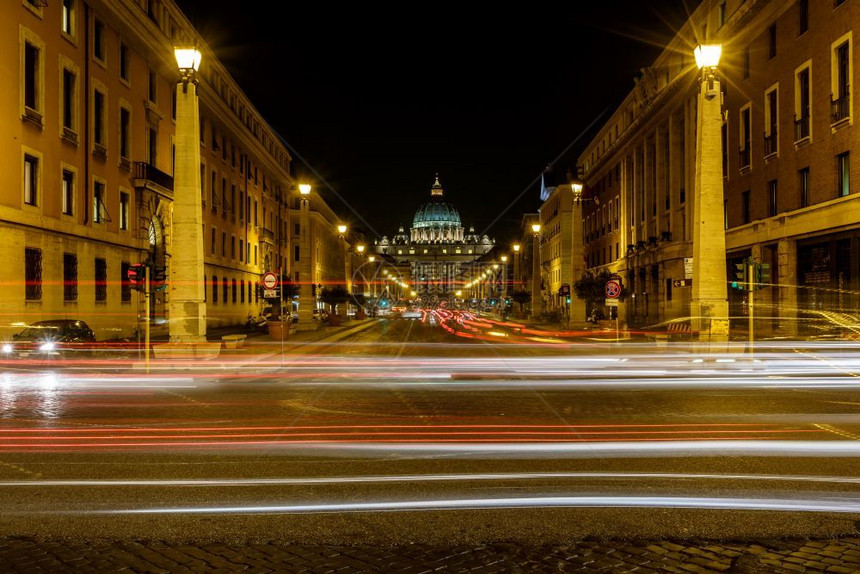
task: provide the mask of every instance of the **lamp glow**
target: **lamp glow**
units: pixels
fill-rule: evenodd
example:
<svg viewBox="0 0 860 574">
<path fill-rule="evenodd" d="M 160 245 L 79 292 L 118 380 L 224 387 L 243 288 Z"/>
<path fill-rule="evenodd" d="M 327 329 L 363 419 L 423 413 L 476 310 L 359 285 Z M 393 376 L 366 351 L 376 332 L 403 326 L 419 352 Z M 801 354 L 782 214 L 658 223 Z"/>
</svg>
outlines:
<svg viewBox="0 0 860 574">
<path fill-rule="evenodd" d="M 199 68 L 202 56 L 199 50 L 192 48 L 175 48 L 174 52 L 178 67 L 181 70 L 192 70 L 196 72 Z"/>
<path fill-rule="evenodd" d="M 340 234 L 342 234 L 346 233 L 347 229 L 347 226 L 342 224 L 337 226 L 337 229 Z"/>
<path fill-rule="evenodd" d="M 309 184 L 299 184 L 299 191 L 301 195 L 309 195 L 311 192 L 312 186 Z"/>
<path fill-rule="evenodd" d="M 537 223 L 536 224 L 532 224 L 531 228 L 534 234 L 535 233 L 536 234 L 540 232 L 541 228 L 541 225 Z"/>
<path fill-rule="evenodd" d="M 514 244 L 513 246 L 513 250 L 516 254 L 517 253 L 519 252 L 521 247 L 520 244 Z"/>
<path fill-rule="evenodd" d="M 356 251 L 360 254 L 364 252 L 365 248 L 366 247 L 362 244 L 360 244 L 356 246 Z"/>
<path fill-rule="evenodd" d="M 506 263 L 508 258 L 506 255 L 502 255 L 500 258 L 500 260 L 503 262 L 501 263 Z"/>
<path fill-rule="evenodd" d="M 370 262 L 374 262 L 375 260 L 375 256 L 372 256 L 372 255 L 368 257 L 368 261 Z"/>
<path fill-rule="evenodd" d="M 694 53 L 696 63 L 699 69 L 716 67 L 719 63 L 721 55 L 721 44 L 714 44 L 712 45 L 700 45 L 695 48 Z"/>
</svg>

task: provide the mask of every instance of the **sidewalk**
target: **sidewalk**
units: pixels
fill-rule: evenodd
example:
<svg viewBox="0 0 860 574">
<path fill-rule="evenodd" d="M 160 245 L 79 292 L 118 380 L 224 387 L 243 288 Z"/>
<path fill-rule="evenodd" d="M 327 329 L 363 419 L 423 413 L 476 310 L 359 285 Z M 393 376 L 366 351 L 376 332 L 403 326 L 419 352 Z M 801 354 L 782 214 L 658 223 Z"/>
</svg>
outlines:
<svg viewBox="0 0 860 574">
<path fill-rule="evenodd" d="M 245 544 L 176 544 L 132 541 L 103 543 L 48 541 L 14 538 L 0 540 L 0 559 L 6 572 L 34 573 L 67 571 L 84 572 L 132 571 L 173 573 L 250 571 L 257 572 L 357 573 L 372 572 L 415 574 L 438 572 L 479 572 L 483 573 L 536 572 L 679 572 L 693 573 L 726 572 L 738 573 L 825 572 L 837 574 L 860 571 L 860 538 L 815 541 L 793 540 L 768 540 L 749 542 L 669 541 L 606 541 L 584 540 L 556 546 L 528 546 L 518 543 L 491 543 L 473 546 L 433 546 L 417 544 L 401 546 L 314 546 L 272 542 Z"/>
</svg>

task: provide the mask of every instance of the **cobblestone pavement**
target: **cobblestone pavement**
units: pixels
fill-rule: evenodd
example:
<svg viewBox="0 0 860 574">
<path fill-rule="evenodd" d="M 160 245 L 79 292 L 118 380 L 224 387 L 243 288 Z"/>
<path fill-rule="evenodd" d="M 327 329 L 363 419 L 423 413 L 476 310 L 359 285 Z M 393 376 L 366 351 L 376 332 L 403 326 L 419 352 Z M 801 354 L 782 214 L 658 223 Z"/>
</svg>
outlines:
<svg viewBox="0 0 860 574">
<path fill-rule="evenodd" d="M 336 573 L 383 572 L 414 574 L 437 572 L 662 572 L 735 572 L 739 573 L 818 572 L 846 573 L 860 572 L 860 538 L 816 541 L 760 541 L 755 543 L 643 541 L 609 542 L 587 540 L 560 546 L 525 546 L 517 544 L 495 543 L 478 546 L 456 546 L 446 547 L 419 545 L 384 547 L 293 546 L 288 544 L 268 543 L 241 545 L 177 545 L 154 542 L 79 543 L 49 542 L 15 538 L 0 540 L 0 570 L 7 572 L 35 573 L 73 570 L 77 572 L 225 572 L 248 571 L 257 572 Z"/>
</svg>

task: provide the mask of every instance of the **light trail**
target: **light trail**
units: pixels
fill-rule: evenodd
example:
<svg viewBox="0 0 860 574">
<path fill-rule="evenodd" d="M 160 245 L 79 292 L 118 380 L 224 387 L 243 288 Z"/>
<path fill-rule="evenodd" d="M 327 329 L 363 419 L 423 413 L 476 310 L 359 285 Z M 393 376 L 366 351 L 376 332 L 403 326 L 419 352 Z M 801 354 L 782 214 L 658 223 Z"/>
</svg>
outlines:
<svg viewBox="0 0 860 574">
<path fill-rule="evenodd" d="M 325 477 L 210 479 L 144 479 L 96 480 L 88 479 L 62 480 L 0 481 L 0 488 L 9 487 L 102 487 L 129 486 L 152 487 L 204 487 L 294 485 L 389 483 L 512 481 L 560 479 L 626 479 L 683 480 L 729 480 L 771 482 L 801 482 L 839 484 L 860 484 L 860 477 L 796 475 L 718 474 L 636 472 L 538 472 L 534 473 L 497 473 L 422 475 L 388 475 Z"/>
<path fill-rule="evenodd" d="M 404 512 L 470 509 L 577 508 L 649 508 L 743 510 L 802 512 L 860 513 L 860 499 L 836 496 L 816 499 L 804 499 L 654 496 L 549 496 L 545 497 L 449 499 L 346 503 L 306 504 L 260 506 L 223 506 L 155 508 L 85 511 L 63 511 L 47 512 L 42 514 L 97 514 L 122 515 L 165 514 L 257 514 L 261 513 L 288 514 L 363 512 Z"/>
</svg>

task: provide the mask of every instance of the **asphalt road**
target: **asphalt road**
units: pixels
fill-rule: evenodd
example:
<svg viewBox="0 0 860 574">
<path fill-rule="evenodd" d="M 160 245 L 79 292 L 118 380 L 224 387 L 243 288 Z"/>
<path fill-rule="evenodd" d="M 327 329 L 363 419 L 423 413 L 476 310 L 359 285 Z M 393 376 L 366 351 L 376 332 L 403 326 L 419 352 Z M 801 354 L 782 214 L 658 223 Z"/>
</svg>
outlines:
<svg viewBox="0 0 860 574">
<path fill-rule="evenodd" d="M 213 541 L 281 540 L 306 544 L 409 543 L 476 543 L 503 540 L 546 545 L 583 536 L 745 538 L 792 536 L 824 537 L 856 534 L 860 517 L 860 412 L 857 349 L 816 346 L 761 347 L 752 358 L 741 349 L 616 344 L 593 337 L 554 339 L 506 325 L 448 322 L 449 330 L 427 323 L 392 320 L 379 323 L 337 343 L 292 343 L 283 349 L 260 340 L 248 350 L 215 363 L 179 366 L 159 364 L 147 375 L 131 362 L 115 361 L 51 368 L 27 364 L 0 374 L 0 531 L 6 536 Z"/>
</svg>

